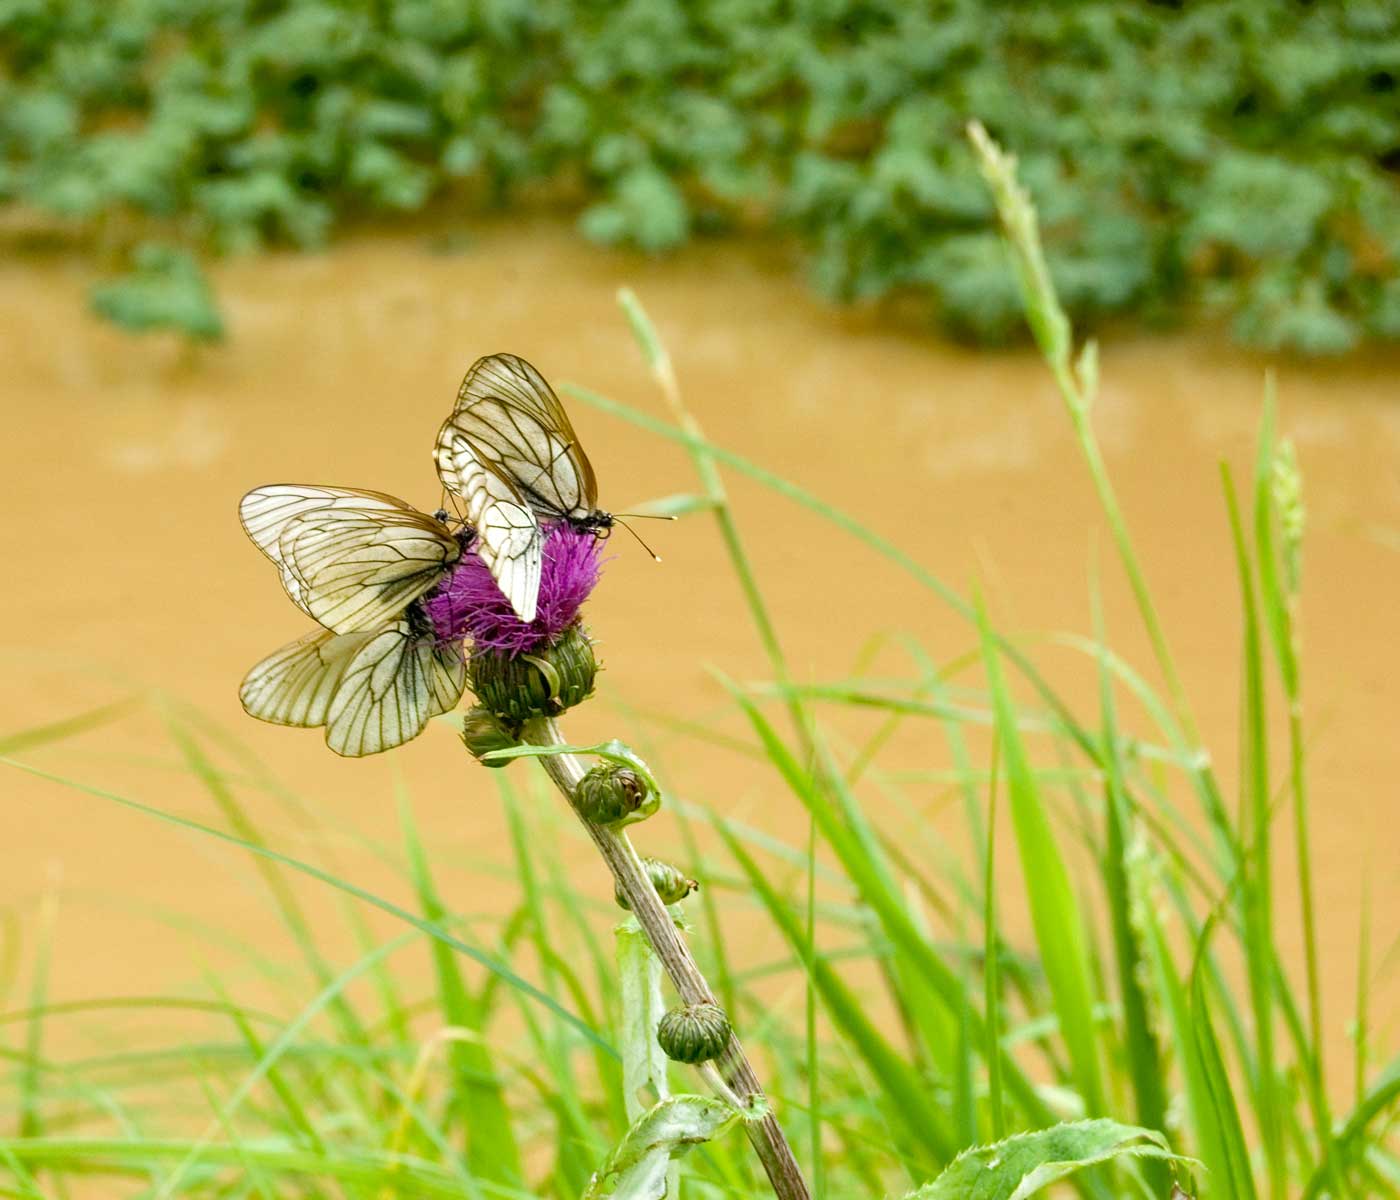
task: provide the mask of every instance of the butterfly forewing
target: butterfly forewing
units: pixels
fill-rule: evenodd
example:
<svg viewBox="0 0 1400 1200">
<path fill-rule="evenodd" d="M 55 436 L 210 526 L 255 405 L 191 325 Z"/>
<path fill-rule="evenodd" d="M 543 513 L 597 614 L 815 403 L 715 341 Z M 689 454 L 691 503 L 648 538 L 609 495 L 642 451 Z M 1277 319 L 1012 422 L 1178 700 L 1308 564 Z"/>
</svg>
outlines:
<svg viewBox="0 0 1400 1200">
<path fill-rule="evenodd" d="M 596 507 L 596 478 L 561 402 L 537 370 L 523 359 L 509 354 L 496 354 L 477 360 L 464 379 L 450 424 L 470 442 L 481 460 L 494 471 L 517 484 L 526 500 L 543 516 L 557 518 L 588 516 Z"/>
<path fill-rule="evenodd" d="M 361 490 L 294 485 L 273 485 L 252 490 L 241 502 L 240 515 L 248 535 L 279 568 L 285 590 L 297 606 L 327 628 L 342 633 L 375 628 L 398 618 L 406 606 L 440 581 L 460 556 L 460 545 L 447 526 L 388 495 Z"/>
<path fill-rule="evenodd" d="M 284 565 L 296 582 L 308 613 L 324 626 L 339 632 L 376 628 L 398 617 L 408 605 L 439 582 L 460 556 L 460 545 L 443 524 L 425 515 L 407 509 L 386 521 L 381 514 L 335 510 L 298 517 L 285 528 L 278 546 Z"/>
<path fill-rule="evenodd" d="M 476 530 L 476 549 L 521 620 L 528 622 L 535 618 L 542 561 L 543 538 L 535 514 L 508 477 L 502 476 L 481 462 L 470 443 L 449 420 L 441 429 L 434 455 L 443 485 L 464 502 L 467 522 Z"/>
</svg>

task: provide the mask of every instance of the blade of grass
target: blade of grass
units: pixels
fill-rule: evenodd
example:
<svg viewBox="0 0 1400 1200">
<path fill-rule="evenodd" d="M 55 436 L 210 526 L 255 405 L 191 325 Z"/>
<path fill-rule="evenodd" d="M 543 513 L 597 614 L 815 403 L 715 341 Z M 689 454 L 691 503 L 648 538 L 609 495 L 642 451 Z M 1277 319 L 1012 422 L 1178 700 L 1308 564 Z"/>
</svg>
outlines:
<svg viewBox="0 0 1400 1200">
<path fill-rule="evenodd" d="M 448 1052 L 451 1082 L 446 1103 L 449 1121 L 461 1128 L 466 1140 L 466 1153 L 474 1175 L 487 1182 L 521 1187 L 525 1181 L 521 1157 L 505 1095 L 484 1037 L 454 1040 Z M 442 1016 L 447 1025 L 485 1035 L 484 1016 L 465 983 L 452 948 L 435 939 L 430 946 Z M 442 927 L 449 916 L 437 892 L 430 866 L 407 799 L 400 797 L 400 825 L 420 910 L 427 921 Z"/>
<path fill-rule="evenodd" d="M 190 770 L 195 774 L 237 836 L 248 843 L 266 848 L 266 842 L 223 778 L 186 727 L 171 715 L 165 713 L 165 725 Z M 323 987 L 333 974 L 321 954 L 317 940 L 297 898 L 273 859 L 260 854 L 254 861 L 265 884 L 272 896 L 283 921 L 296 943 L 303 959 Z M 366 1044 L 367 1038 L 358 1015 L 343 996 L 337 995 L 332 1000 L 332 1016 L 339 1024 L 346 1039 L 355 1044 Z"/>
<path fill-rule="evenodd" d="M 47 998 L 54 932 L 58 913 L 58 897 L 55 880 L 51 878 L 42 895 L 39 906 L 35 963 L 30 991 L 30 1010 L 33 1015 L 26 1023 L 25 1048 L 26 1067 L 21 1078 L 19 1136 L 35 1139 L 43 1134 L 43 1123 L 39 1073 L 37 1067 L 42 1051 L 45 1025 L 44 1014 Z"/>
<path fill-rule="evenodd" d="M 892 944 L 904 955 L 909 965 L 923 975 L 946 1008 L 948 1016 L 956 1019 L 963 991 L 957 974 L 918 931 L 898 897 L 887 891 L 880 873 L 875 870 L 855 837 L 845 827 L 828 795 L 816 786 L 764 716 L 743 693 L 730 690 L 756 730 L 771 761 L 795 795 L 816 818 L 823 835 L 838 857 L 862 899 L 874 910 Z M 1056 1117 L 1014 1062 L 1004 1056 L 1004 1076 L 1027 1118 L 1036 1123 L 1053 1124 Z M 973 1043 L 983 1056 L 999 1052 L 989 1040 L 981 1019 L 969 1020 Z"/>
<path fill-rule="evenodd" d="M 417 935 L 417 931 L 405 931 L 332 978 L 260 1055 L 252 1069 L 219 1108 L 215 1121 L 191 1147 L 159 1189 L 155 1200 L 167 1200 L 176 1195 L 183 1178 L 192 1170 L 210 1144 L 216 1131 L 227 1124 L 261 1081 L 268 1078 L 285 1052 L 291 1047 L 316 1016 L 329 1009 L 334 996 L 343 992 L 349 984 L 370 970 L 374 962 L 409 944 Z M 324 1146 L 313 1148 L 318 1157 L 325 1157 Z"/>
<path fill-rule="evenodd" d="M 711 511 L 719 528 L 733 571 L 740 584 L 753 622 L 775 678 L 785 684 L 789 678 L 788 668 L 775 625 L 769 613 L 728 501 L 725 485 L 713 458 L 703 447 L 706 442 L 698 422 L 684 403 L 670 357 L 653 324 L 635 294 L 628 288 L 621 288 L 617 297 L 645 359 L 679 427 L 694 440 L 687 447 Z M 799 739 L 805 737 L 806 724 L 800 703 L 792 699 L 788 706 Z"/>
<path fill-rule="evenodd" d="M 264 1077 L 278 1099 L 287 1117 L 290 1128 L 315 1152 L 324 1153 L 327 1147 L 298 1097 L 296 1089 L 287 1080 L 274 1062 L 264 1071 Z M 206 973 L 206 981 L 224 1005 L 230 1018 L 254 1060 L 258 1062 L 267 1056 L 267 1047 L 237 1005 L 232 1003 L 217 976 Z M 222 1121 L 225 1116 L 221 1106 L 217 1108 Z"/>
<path fill-rule="evenodd" d="M 804 967 L 806 1066 L 808 1085 L 808 1115 L 811 1144 L 811 1176 L 814 1200 L 825 1200 L 826 1189 L 822 1144 L 822 1111 L 819 1081 L 819 1053 L 817 1031 L 817 992 L 813 969 L 816 958 L 816 868 L 817 828 L 815 817 L 809 813 L 807 846 L 808 860 L 806 873 L 807 897 L 805 940 L 800 952 Z"/>
<path fill-rule="evenodd" d="M 1309 1046 L 1301 1056 L 1313 1115 L 1315 1137 L 1323 1157 L 1334 1131 L 1326 1080 L 1324 1024 L 1318 955 L 1307 789 L 1298 619 L 1299 585 L 1298 557 L 1301 553 L 1302 519 L 1301 482 L 1287 445 L 1278 446 L 1275 436 L 1277 401 L 1273 374 L 1268 372 L 1255 460 L 1254 496 L 1255 508 L 1254 534 L 1260 581 L 1261 602 L 1285 695 L 1288 712 L 1289 769 L 1309 1026 Z M 1348 1195 L 1345 1178 L 1332 1180 L 1340 1195 Z M 1281 525 L 1281 539 L 1274 534 Z"/>
<path fill-rule="evenodd" d="M 951 1135 L 945 1126 L 945 1116 L 933 1101 L 920 1075 L 891 1047 L 866 1016 L 859 1001 L 821 957 L 806 958 L 806 940 L 802 926 L 792 908 L 781 897 L 723 819 L 715 815 L 711 819 L 729 851 L 744 872 L 754 892 L 796 953 L 802 955 L 828 1011 L 880 1082 L 889 1106 L 889 1118 L 904 1127 L 907 1142 L 902 1151 L 925 1173 L 948 1161 L 954 1152 Z"/>
<path fill-rule="evenodd" d="M 140 702 L 133 697 L 87 710 L 74 716 L 0 736 L 0 754 L 6 755 L 18 753 L 72 737 L 113 722 L 140 707 Z"/>
<path fill-rule="evenodd" d="M 1266 717 L 1258 606 L 1253 579 L 1253 572 L 1237 497 L 1228 465 L 1222 462 L 1220 469 L 1238 571 L 1243 619 L 1243 692 L 1241 702 L 1241 764 L 1240 839 L 1249 851 L 1241 860 L 1239 895 L 1251 1006 L 1254 1018 L 1256 1113 L 1268 1168 L 1269 1190 L 1275 1200 L 1283 1200 L 1287 1174 L 1281 1131 L 1280 1104 L 1275 1070 L 1273 977 L 1271 823 Z"/>
<path fill-rule="evenodd" d="M 1036 939 L 1078 1088 L 1090 1116 L 1106 1112 L 1094 1017 L 1093 979 L 1079 906 L 1017 726 L 1013 704 L 1007 691 L 995 645 L 983 613 L 981 624 L 988 683 L 997 717 L 996 730 L 1006 772 L 1009 802 Z"/>
<path fill-rule="evenodd" d="M 573 1027 L 588 1041 L 616 1058 L 616 1052 L 604 1037 L 545 993 L 522 978 L 494 957 L 456 937 L 442 927 L 348 881 L 336 877 L 310 864 L 226 832 L 153 807 L 127 797 L 59 776 L 0 755 L 0 764 L 85 794 L 112 802 L 181 829 L 217 839 L 298 871 L 382 910 L 473 959 Z"/>
<path fill-rule="evenodd" d="M 1197 964 L 1192 973 L 1190 1016 L 1195 1056 L 1210 1106 L 1209 1118 L 1217 1132 L 1215 1149 L 1221 1156 L 1214 1161 L 1205 1159 L 1212 1172 L 1212 1187 L 1220 1187 L 1223 1200 L 1257 1200 L 1248 1151 L 1234 1094 L 1211 1020 L 1198 947 Z M 1202 946 L 1210 934 L 1208 927 L 1202 938 Z"/>
<path fill-rule="evenodd" d="M 1101 654 L 1099 673 L 1104 748 L 1105 842 L 1102 860 L 1123 1026 L 1123 1047 L 1134 1097 L 1138 1125 L 1159 1130 L 1166 1128 L 1166 1101 L 1163 1064 L 1149 1018 L 1148 999 L 1142 983 L 1148 968 L 1139 937 L 1131 919 L 1132 903 L 1128 880 L 1128 862 L 1131 816 L 1120 753 L 1120 739 L 1111 676 Z M 1154 1194 L 1166 1194 L 1171 1175 L 1159 1164 L 1145 1164 L 1145 1173 Z M 1096 585 L 1091 596 L 1096 636 L 1101 646 L 1105 643 L 1101 597 Z"/>
<path fill-rule="evenodd" d="M 997 734 L 994 729 L 990 754 L 990 773 L 983 862 L 984 988 L 985 1022 L 989 1044 L 998 1047 L 1002 1045 L 1000 949 L 996 900 L 995 851 L 998 788 L 1001 754 Z M 993 1142 L 1000 1141 L 1007 1135 L 1001 1053 L 987 1054 L 988 1074 L 988 1098 Z"/>
</svg>

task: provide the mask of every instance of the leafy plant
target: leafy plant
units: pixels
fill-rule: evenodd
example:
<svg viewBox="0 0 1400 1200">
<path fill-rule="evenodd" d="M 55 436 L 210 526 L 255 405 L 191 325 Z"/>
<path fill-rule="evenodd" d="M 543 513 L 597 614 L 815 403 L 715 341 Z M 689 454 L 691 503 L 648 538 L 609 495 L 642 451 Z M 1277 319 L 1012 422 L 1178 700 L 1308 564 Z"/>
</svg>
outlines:
<svg viewBox="0 0 1400 1200">
<path fill-rule="evenodd" d="M 779 7 L 763 0 L 639 0 L 613 5 L 521 0 L 466 7 L 441 0 L 281 0 L 255 5 L 243 0 L 65 0 L 0 5 L 0 197 L 80 222 L 132 215 L 218 253 L 280 241 L 314 247 L 350 218 L 418 209 L 449 188 L 466 204 L 507 205 L 546 189 L 577 204 L 586 237 L 661 252 L 697 235 L 757 224 L 793 232 L 807 248 L 811 277 L 826 294 L 852 302 L 910 295 L 954 332 L 996 342 L 1017 334 L 1019 305 L 993 236 L 993 215 L 961 130 L 975 116 L 1018 153 L 1043 215 L 1049 265 L 1066 310 L 1080 323 L 1126 313 L 1157 321 L 1209 309 L 1227 316 L 1237 337 L 1253 345 L 1325 354 L 1400 335 L 1400 212 L 1394 168 L 1400 149 L 1400 11 L 1379 1 L 1317 6 L 1294 0 L 1207 0 L 1189 5 L 1124 5 L 1108 0 L 987 5 L 975 0 L 820 0 Z"/>
<path fill-rule="evenodd" d="M 93 288 L 89 301 L 95 311 L 126 329 L 138 332 L 166 328 L 182 331 L 192 338 L 211 341 L 223 338 L 224 326 L 207 283 L 196 260 L 185 251 L 165 245 L 142 243 L 134 252 L 132 269 L 120 278 Z"/>
<path fill-rule="evenodd" d="M 417 912 L 265 842 L 241 804 L 246 791 L 301 806 L 240 741 L 162 695 L 159 705 L 179 766 L 221 814 L 205 825 L 32 760 L 132 711 L 126 702 L 0 738 L 3 766 L 248 853 L 287 927 L 285 948 L 226 932 L 238 969 L 166 995 L 52 1001 L 47 994 L 48 928 L 30 921 L 31 989 L 3 1014 L 16 1031 L 0 1084 L 14 1132 L 0 1138 L 5 1190 L 30 1200 L 64 1197 L 94 1176 L 132 1196 L 480 1197 L 757 1196 L 764 1187 L 747 1146 L 724 1130 L 781 1117 L 819 1197 L 893 1195 L 1023 1200 L 1057 1183 L 1091 1200 L 1400 1196 L 1395 1120 L 1400 1069 L 1379 1053 L 1367 999 L 1372 960 L 1360 955 L 1354 1088 L 1345 1094 L 1330 1071 L 1315 931 L 1299 611 L 1305 514 L 1298 466 L 1266 402 L 1252 484 L 1241 493 L 1225 471 L 1222 519 L 1235 542 L 1241 622 L 1239 805 L 1227 805 L 1096 438 L 1097 357 L 1079 344 L 1053 285 L 1037 219 L 1009 158 L 977 127 L 974 152 L 998 211 L 1031 329 L 1058 386 L 1146 635 L 1155 673 L 1119 657 L 1095 629 L 1055 640 L 1081 657 L 1097 698 L 1073 704 L 1038 669 L 1040 642 L 999 629 L 986 611 L 848 514 L 708 439 L 685 406 L 664 347 L 632 294 L 622 304 L 674 419 L 667 422 L 576 387 L 574 396 L 682 446 L 695 460 L 701 496 L 667 503 L 715 523 L 769 663 L 768 680 L 724 685 L 749 733 L 646 711 L 635 722 L 648 765 L 615 743 L 573 748 L 542 728 L 527 753 L 483 752 L 498 762 L 533 756 L 545 770 L 470 770 L 474 800 L 493 784 L 507 817 L 510 845 L 489 863 L 493 905 L 479 913 L 406 821 L 405 861 Z M 750 829 L 704 795 L 630 831 L 639 839 L 675 819 L 704 881 L 697 951 L 767 1080 L 772 1113 L 717 1099 L 673 1095 L 650 1036 L 662 1006 L 656 962 L 658 904 L 617 933 L 621 980 L 598 930 L 618 922 L 604 889 L 565 870 L 558 798 L 542 781 L 546 772 L 574 802 L 582 750 L 666 786 L 668 753 L 689 751 L 693 738 L 743 751 L 766 800 L 783 793 L 809 817 L 808 829 L 782 836 Z M 939 663 L 911 637 L 895 669 L 797 681 L 724 487 L 730 472 L 774 491 L 896 567 L 967 621 L 967 644 Z M 356 907 L 346 913 L 360 949 L 332 965 L 288 880 L 297 878 L 378 910 L 404 928 L 372 933 Z M 126 1010 L 182 1013 L 201 1028 L 160 1027 L 150 1043 L 89 1052 L 85 1038 L 52 1038 L 53 1025 Z M 929 779 L 960 792 L 973 868 L 930 822 L 886 822 L 889 808 L 926 799 Z M 708 904 L 769 924 L 783 948 L 766 962 L 738 958 Z M 1296 914 L 1277 903 L 1273 822 L 1291 815 L 1301 904 Z M 884 767 L 890 732 L 919 722 L 930 763 L 914 785 Z M 1020 855 L 1000 878 L 992 840 L 1004 791 Z M 883 718 L 872 736 L 849 742 L 830 715 L 851 707 Z M 1001 921 L 1002 897 L 1022 892 L 1033 920 L 1023 936 Z M 1302 970 L 1285 963 L 1281 929 L 1296 922 L 1303 934 Z M 391 958 L 427 949 L 420 972 L 389 970 Z"/>
</svg>

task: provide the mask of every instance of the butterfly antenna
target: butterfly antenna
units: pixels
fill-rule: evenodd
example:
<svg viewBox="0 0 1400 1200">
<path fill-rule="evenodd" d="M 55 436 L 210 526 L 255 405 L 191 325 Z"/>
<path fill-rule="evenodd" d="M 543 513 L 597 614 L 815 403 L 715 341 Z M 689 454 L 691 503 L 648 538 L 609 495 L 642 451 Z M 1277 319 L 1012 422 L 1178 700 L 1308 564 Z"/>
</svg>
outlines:
<svg viewBox="0 0 1400 1200">
<path fill-rule="evenodd" d="M 620 519 L 616 513 L 614 516 L 616 523 L 622 525 L 635 539 L 655 562 L 661 562 L 662 560 L 630 525 L 624 520 Z M 646 514 L 627 514 L 635 517 L 644 515 Z"/>
</svg>

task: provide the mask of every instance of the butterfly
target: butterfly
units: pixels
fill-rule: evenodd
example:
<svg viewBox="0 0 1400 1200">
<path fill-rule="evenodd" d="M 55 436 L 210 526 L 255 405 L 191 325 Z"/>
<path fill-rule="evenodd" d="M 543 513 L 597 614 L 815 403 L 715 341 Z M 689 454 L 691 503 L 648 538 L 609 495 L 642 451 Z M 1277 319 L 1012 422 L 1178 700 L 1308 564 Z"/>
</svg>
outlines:
<svg viewBox="0 0 1400 1200">
<path fill-rule="evenodd" d="M 272 484 L 252 490 L 240 502 L 240 519 L 250 538 L 278 568 L 285 591 L 296 605 L 324 628 L 279 649 L 250 669 L 240 688 L 240 699 L 249 715 L 274 723 L 307 727 L 325 726 L 326 742 L 335 753 L 356 757 L 400 745 L 420 733 L 429 718 L 454 708 L 465 686 L 465 665 L 460 645 L 438 645 L 430 622 L 415 602 L 451 573 L 471 535 L 454 533 L 445 523 L 387 495 L 358 489 Z"/>
<path fill-rule="evenodd" d="M 535 619 L 544 543 L 541 522 L 563 522 L 575 529 L 606 536 L 617 518 L 597 507 L 597 478 L 560 401 L 536 368 L 518 356 L 501 353 L 478 358 L 464 377 L 453 413 L 439 430 L 434 457 L 443 487 L 464 502 L 467 522 L 477 533 L 476 549 L 522 622 Z"/>
</svg>

